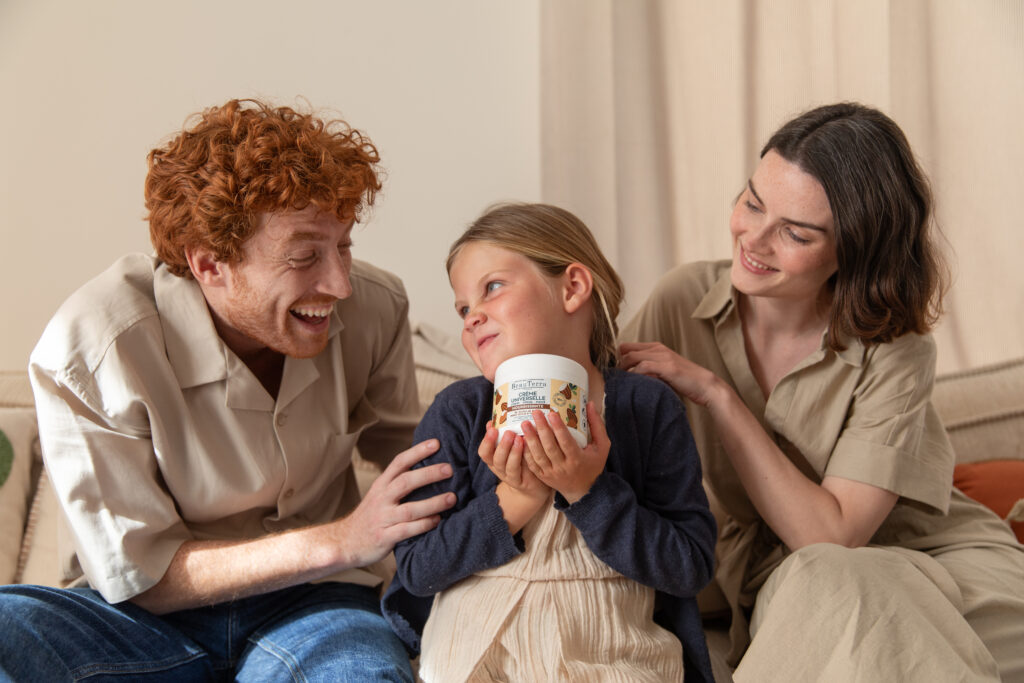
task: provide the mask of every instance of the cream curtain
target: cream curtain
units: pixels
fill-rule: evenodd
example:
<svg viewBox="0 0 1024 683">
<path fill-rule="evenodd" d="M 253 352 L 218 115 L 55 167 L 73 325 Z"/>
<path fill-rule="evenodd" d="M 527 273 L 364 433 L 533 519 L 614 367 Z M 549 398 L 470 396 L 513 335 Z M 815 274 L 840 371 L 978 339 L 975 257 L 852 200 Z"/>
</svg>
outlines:
<svg viewBox="0 0 1024 683">
<path fill-rule="evenodd" d="M 732 201 L 755 166 L 759 148 L 777 126 L 800 111 L 830 101 L 857 100 L 884 110 L 902 126 L 934 185 L 938 218 L 950 250 L 955 283 L 946 301 L 947 314 L 937 330 L 940 372 L 1024 356 L 1024 97 L 1024 3 L 1013 0 L 541 0 L 542 193 L 545 200 L 573 210 L 591 226 L 627 284 L 626 317 L 636 308 L 662 273 L 682 261 L 729 257 L 728 218 Z"/>
</svg>

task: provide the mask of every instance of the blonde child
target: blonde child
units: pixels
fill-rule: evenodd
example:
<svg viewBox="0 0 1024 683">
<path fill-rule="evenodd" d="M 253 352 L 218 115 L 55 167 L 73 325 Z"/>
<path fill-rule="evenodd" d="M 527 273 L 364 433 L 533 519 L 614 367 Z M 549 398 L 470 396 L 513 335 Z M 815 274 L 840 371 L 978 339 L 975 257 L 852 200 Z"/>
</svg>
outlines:
<svg viewBox="0 0 1024 683">
<path fill-rule="evenodd" d="M 396 546 L 397 573 L 383 600 L 384 613 L 412 653 L 420 652 L 420 676 L 426 681 L 679 681 L 713 680 L 694 595 L 711 579 L 716 528 L 701 483 L 700 464 L 681 402 L 667 386 L 650 378 L 615 369 L 616 317 L 622 297 L 622 284 L 585 225 L 568 211 L 542 204 L 506 204 L 487 211 L 452 246 L 447 263 L 465 349 L 483 375 L 452 384 L 438 395 L 416 432 L 416 441 L 438 438 L 442 448 L 423 464 L 448 461 L 453 467 L 453 478 L 414 493 L 418 499 L 451 489 L 459 500 L 433 530 Z M 587 370 L 590 390 L 586 408 L 592 439 L 581 449 L 557 414 L 536 411 L 519 436 L 507 431 L 500 439 L 491 421 L 494 373 L 501 361 L 527 353 L 557 354 L 575 360 Z"/>
</svg>

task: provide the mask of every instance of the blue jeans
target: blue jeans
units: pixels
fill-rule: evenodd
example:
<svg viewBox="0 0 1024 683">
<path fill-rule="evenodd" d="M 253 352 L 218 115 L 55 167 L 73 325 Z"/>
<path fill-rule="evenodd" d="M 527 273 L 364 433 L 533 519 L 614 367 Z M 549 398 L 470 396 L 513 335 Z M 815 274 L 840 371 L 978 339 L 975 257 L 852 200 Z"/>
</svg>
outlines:
<svg viewBox="0 0 1024 683">
<path fill-rule="evenodd" d="M 381 615 L 376 590 L 346 583 L 307 584 L 241 600 L 157 616 L 129 602 L 110 605 L 93 589 L 62 589 L 23 585 L 0 586 L 0 681 L 221 681 L 413 681 L 413 676 L 406 651 Z"/>
</svg>

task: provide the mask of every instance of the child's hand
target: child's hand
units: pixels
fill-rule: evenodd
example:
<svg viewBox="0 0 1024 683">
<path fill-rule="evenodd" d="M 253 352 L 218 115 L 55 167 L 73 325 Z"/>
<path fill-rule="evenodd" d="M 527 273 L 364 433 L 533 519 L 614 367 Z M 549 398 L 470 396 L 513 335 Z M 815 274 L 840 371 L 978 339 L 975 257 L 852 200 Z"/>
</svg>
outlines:
<svg viewBox="0 0 1024 683">
<path fill-rule="evenodd" d="M 499 441 L 497 430 L 489 423 L 486 428 L 485 436 L 478 449 L 478 455 L 494 474 L 508 486 L 533 499 L 540 501 L 546 500 L 550 491 L 549 486 L 540 480 L 526 465 L 523 457 L 525 448 L 523 438 L 510 431 L 506 432 Z"/>
<path fill-rule="evenodd" d="M 581 449 L 557 413 L 533 412 L 533 422 L 522 422 L 527 449 L 525 460 L 529 469 L 543 482 L 560 493 L 570 503 L 574 503 L 584 496 L 604 469 L 610 448 L 610 443 L 602 420 L 593 402 L 588 402 L 586 406 L 593 441 L 585 449 Z"/>
</svg>

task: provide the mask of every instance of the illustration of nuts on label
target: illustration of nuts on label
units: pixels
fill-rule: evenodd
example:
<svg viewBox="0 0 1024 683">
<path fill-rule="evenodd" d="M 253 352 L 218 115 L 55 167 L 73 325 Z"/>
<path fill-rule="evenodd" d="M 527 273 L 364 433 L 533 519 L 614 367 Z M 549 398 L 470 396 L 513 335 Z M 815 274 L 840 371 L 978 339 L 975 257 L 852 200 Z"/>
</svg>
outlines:
<svg viewBox="0 0 1024 683">
<path fill-rule="evenodd" d="M 567 426 L 574 429 L 578 428 L 579 421 L 575 406 L 569 405 L 566 409 L 566 414 L 565 418 Z"/>
</svg>

